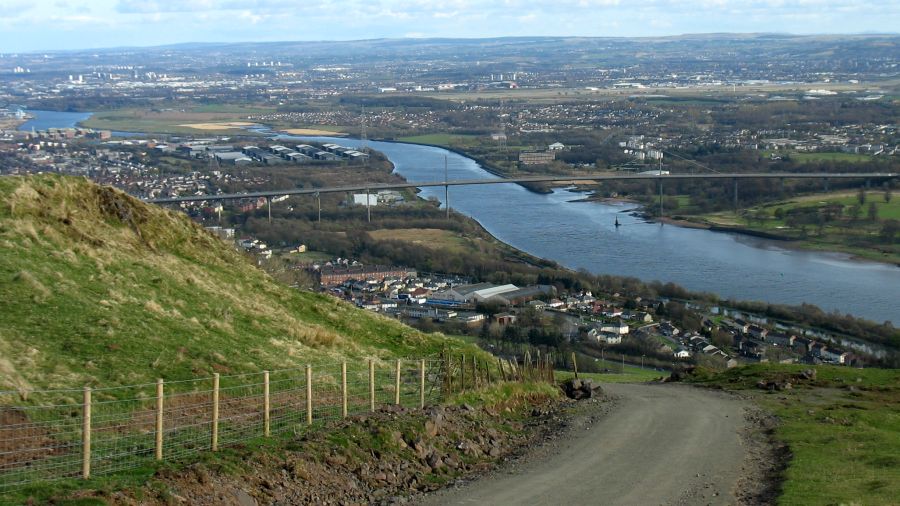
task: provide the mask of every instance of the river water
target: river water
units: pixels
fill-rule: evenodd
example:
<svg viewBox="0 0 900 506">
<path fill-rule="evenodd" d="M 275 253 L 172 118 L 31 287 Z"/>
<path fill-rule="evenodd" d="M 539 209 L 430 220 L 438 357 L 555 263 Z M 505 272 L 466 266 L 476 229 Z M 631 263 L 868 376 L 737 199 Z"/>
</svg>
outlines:
<svg viewBox="0 0 900 506">
<path fill-rule="evenodd" d="M 88 119 L 94 113 L 88 112 L 66 112 L 52 111 L 31 110 L 26 111 L 34 117 L 27 121 L 20 126 L 19 130 L 25 131 L 36 130 L 45 130 L 49 128 L 70 128 L 75 127 L 78 122 Z"/>
<path fill-rule="evenodd" d="M 808 303 L 881 322 L 887 320 L 900 324 L 900 267 L 881 263 L 854 261 L 842 254 L 799 251 L 785 248 L 780 242 L 739 235 L 648 223 L 631 215 L 635 205 L 577 202 L 583 195 L 563 190 L 544 195 L 534 193 L 514 184 L 450 187 L 451 208 L 475 219 L 498 239 L 528 253 L 555 261 L 567 267 L 596 273 L 636 277 L 646 281 L 657 280 L 676 283 L 694 291 L 712 292 L 729 298 L 791 304 Z M 385 154 L 395 164 L 395 171 L 411 182 L 443 180 L 445 155 L 448 161 L 449 179 L 496 178 L 473 160 L 437 147 L 410 144 L 369 141 L 368 146 Z M 23 130 L 70 127 L 91 114 L 30 111 L 38 117 L 20 126 Z M 279 136 L 284 139 L 330 142 L 359 148 L 361 140 L 344 138 Z M 423 188 L 421 196 L 444 200 L 443 188 Z M 613 226 L 617 216 L 622 227 Z"/>
<path fill-rule="evenodd" d="M 811 303 L 830 311 L 835 310 L 874 320 L 900 322 L 900 267 L 880 263 L 855 261 L 842 254 L 799 251 L 785 248 L 779 242 L 740 235 L 648 223 L 630 214 L 635 205 L 576 202 L 584 195 L 563 190 L 544 195 L 534 193 L 514 184 L 450 187 L 451 208 L 475 219 L 498 239 L 531 254 L 556 261 L 569 268 L 676 283 L 694 291 L 712 292 L 729 298 L 791 304 Z M 440 148 L 409 144 L 369 141 L 368 146 L 385 154 L 395 164 L 395 171 L 411 182 L 444 180 L 444 156 L 448 161 L 449 179 L 496 178 L 473 160 Z M 362 141 L 347 138 L 303 137 L 308 140 L 358 147 Z M 444 200 L 444 188 L 423 188 L 421 196 Z M 622 226 L 614 227 L 616 216 Z"/>
</svg>

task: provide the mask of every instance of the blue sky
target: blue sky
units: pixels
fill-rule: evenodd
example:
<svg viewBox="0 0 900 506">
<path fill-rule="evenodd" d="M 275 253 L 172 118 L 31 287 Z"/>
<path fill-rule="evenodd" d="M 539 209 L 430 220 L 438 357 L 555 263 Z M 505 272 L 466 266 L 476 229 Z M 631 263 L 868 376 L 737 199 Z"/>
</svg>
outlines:
<svg viewBox="0 0 900 506">
<path fill-rule="evenodd" d="M 0 0 L 0 52 L 32 51 L 137 45 L 142 46 L 189 42 L 216 42 L 302 40 L 346 40 L 391 37 L 480 37 L 542 35 L 605 36 L 649 36 L 720 32 L 848 33 L 897 33 L 900 22 L 900 0 L 571 0 L 277 0 Z"/>
</svg>

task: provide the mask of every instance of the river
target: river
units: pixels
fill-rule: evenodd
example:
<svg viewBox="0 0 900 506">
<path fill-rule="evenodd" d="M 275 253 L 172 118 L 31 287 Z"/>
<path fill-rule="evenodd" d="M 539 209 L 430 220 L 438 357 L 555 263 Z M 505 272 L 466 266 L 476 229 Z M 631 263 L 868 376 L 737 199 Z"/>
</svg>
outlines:
<svg viewBox="0 0 900 506">
<path fill-rule="evenodd" d="M 516 184 L 450 187 L 450 202 L 453 209 L 473 218 L 498 239 L 531 254 L 556 261 L 566 267 L 600 273 L 677 283 L 691 290 L 712 292 L 728 298 L 790 304 L 812 303 L 830 311 L 835 310 L 880 322 L 887 320 L 900 323 L 900 268 L 889 264 L 851 260 L 847 255 L 786 249 L 780 242 L 740 235 L 649 223 L 631 215 L 635 205 L 578 202 L 584 195 L 561 189 L 545 195 L 533 193 Z M 444 155 L 448 160 L 449 179 L 496 178 L 473 160 L 440 148 L 409 144 L 369 141 L 368 146 L 383 153 L 394 163 L 396 172 L 410 181 L 439 181 L 444 179 Z M 347 138 L 305 137 L 301 139 L 359 147 L 362 141 Z M 421 196 L 444 200 L 444 188 L 423 188 Z M 617 215 L 622 227 L 613 226 Z"/>
<path fill-rule="evenodd" d="M 553 260 L 567 267 L 596 273 L 636 277 L 643 280 L 673 282 L 695 291 L 713 292 L 728 298 L 790 304 L 811 303 L 830 311 L 834 310 L 881 322 L 887 320 L 900 323 L 900 267 L 887 264 L 852 260 L 845 254 L 812 252 L 787 249 L 779 242 L 740 235 L 648 223 L 632 215 L 635 205 L 578 202 L 584 195 L 560 189 L 550 194 L 535 194 L 514 183 L 450 188 L 451 208 L 475 219 L 498 239 L 533 255 Z M 410 144 L 368 141 L 369 147 L 382 152 L 394 163 L 396 172 L 412 182 L 443 180 L 446 155 L 450 179 L 496 178 L 473 160 L 437 147 Z M 26 130 L 70 127 L 89 117 L 91 113 L 63 113 L 31 110 L 37 117 L 19 127 Z M 284 139 L 330 142 L 359 148 L 361 140 L 344 138 L 279 136 Z M 444 200 L 443 188 L 425 188 L 420 195 Z M 622 226 L 614 227 L 616 216 Z"/>
<path fill-rule="evenodd" d="M 76 126 L 76 124 L 89 118 L 94 113 L 88 112 L 64 112 L 56 111 L 28 110 L 27 113 L 33 116 L 33 118 L 20 125 L 19 130 L 25 131 L 36 130 L 45 130 L 49 128 L 71 128 Z"/>
</svg>

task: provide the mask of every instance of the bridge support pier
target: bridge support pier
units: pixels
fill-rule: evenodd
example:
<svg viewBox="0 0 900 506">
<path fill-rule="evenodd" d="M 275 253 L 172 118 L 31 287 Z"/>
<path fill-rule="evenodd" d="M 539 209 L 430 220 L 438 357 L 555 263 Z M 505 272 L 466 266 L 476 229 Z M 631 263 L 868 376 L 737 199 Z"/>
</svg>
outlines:
<svg viewBox="0 0 900 506">
<path fill-rule="evenodd" d="M 371 223 L 371 210 L 369 193 L 369 189 L 367 186 L 366 191 L 366 199 L 367 221 Z"/>
<path fill-rule="evenodd" d="M 316 192 L 315 195 L 317 203 L 317 221 L 321 223 L 321 201 L 319 192 Z"/>
<path fill-rule="evenodd" d="M 734 178 L 733 182 L 734 192 L 734 212 L 736 216 L 738 213 L 739 200 L 738 185 L 738 180 Z"/>
<path fill-rule="evenodd" d="M 271 223 L 272 221 L 271 202 L 271 197 L 266 197 L 268 213 L 268 222 Z"/>
<path fill-rule="evenodd" d="M 445 183 L 445 201 L 446 219 L 449 220 L 450 218 L 450 212 L 449 189 L 449 184 L 446 184 L 449 182 L 448 175 L 448 159 L 446 155 L 444 156 L 445 166 L 445 177 L 444 181 Z"/>
<path fill-rule="evenodd" d="M 824 191 L 827 193 L 829 190 L 829 180 L 827 177 L 823 179 L 824 185 Z"/>
<path fill-rule="evenodd" d="M 663 192 L 663 181 L 661 177 L 659 180 L 659 215 L 661 219 L 664 215 L 663 200 L 664 193 Z M 661 223 L 662 226 L 662 220 L 660 223 Z"/>
</svg>

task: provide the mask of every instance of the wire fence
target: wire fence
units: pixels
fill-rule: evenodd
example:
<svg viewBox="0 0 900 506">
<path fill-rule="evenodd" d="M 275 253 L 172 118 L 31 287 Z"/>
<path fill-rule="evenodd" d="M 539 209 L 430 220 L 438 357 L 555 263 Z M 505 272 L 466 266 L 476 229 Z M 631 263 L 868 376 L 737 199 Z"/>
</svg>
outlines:
<svg viewBox="0 0 900 506">
<path fill-rule="evenodd" d="M 473 357 L 444 355 L 421 359 L 340 361 L 322 362 L 296 368 L 235 375 L 216 375 L 196 379 L 107 388 L 33 391 L 25 402 L 20 392 L 0 392 L 0 492 L 21 486 L 50 481 L 112 474 L 161 461 L 188 462 L 202 453 L 254 439 L 301 433 L 320 423 L 370 412 L 386 405 L 419 407 L 440 402 L 450 393 L 466 390 L 499 380 L 552 379 L 551 362 L 530 359 L 493 362 Z"/>
</svg>

